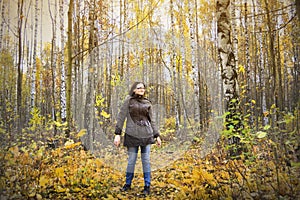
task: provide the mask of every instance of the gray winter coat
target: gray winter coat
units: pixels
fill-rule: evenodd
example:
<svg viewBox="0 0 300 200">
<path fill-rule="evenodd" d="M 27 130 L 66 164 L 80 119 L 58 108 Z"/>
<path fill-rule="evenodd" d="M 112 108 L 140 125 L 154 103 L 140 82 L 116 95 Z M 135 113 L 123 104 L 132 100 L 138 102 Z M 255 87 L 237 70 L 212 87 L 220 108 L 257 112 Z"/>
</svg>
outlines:
<svg viewBox="0 0 300 200">
<path fill-rule="evenodd" d="M 125 100 L 121 108 L 117 118 L 117 122 L 115 132 L 116 135 L 121 135 L 125 120 L 126 120 L 126 124 L 124 140 L 124 146 L 132 147 L 135 146 L 145 146 L 154 143 L 154 138 L 158 137 L 159 133 L 154 120 L 152 110 L 152 106 L 151 102 L 147 99 L 141 96 L 128 96 Z"/>
</svg>

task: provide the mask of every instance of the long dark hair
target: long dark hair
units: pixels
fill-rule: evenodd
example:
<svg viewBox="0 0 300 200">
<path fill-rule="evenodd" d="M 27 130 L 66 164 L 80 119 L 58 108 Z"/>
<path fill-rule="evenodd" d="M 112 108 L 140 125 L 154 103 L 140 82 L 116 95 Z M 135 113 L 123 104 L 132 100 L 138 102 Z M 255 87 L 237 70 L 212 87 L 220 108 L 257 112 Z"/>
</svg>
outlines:
<svg viewBox="0 0 300 200">
<path fill-rule="evenodd" d="M 136 88 L 138 84 L 143 84 L 146 89 L 146 85 L 142 82 L 134 82 L 133 85 L 132 84 L 130 91 L 129 89 L 129 94 L 130 96 L 134 96 L 135 92 L 134 91 Z"/>
</svg>

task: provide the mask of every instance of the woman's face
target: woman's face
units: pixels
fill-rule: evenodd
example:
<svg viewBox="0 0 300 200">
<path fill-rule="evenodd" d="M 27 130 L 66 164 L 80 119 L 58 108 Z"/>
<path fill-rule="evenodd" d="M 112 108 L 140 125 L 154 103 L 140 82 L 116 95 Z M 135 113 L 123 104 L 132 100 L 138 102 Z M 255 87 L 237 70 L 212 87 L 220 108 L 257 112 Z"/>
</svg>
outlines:
<svg viewBox="0 0 300 200">
<path fill-rule="evenodd" d="M 143 96 L 145 92 L 145 88 L 144 84 L 140 83 L 138 84 L 137 85 L 135 91 L 134 89 L 135 94 L 140 95 L 142 95 Z"/>
</svg>

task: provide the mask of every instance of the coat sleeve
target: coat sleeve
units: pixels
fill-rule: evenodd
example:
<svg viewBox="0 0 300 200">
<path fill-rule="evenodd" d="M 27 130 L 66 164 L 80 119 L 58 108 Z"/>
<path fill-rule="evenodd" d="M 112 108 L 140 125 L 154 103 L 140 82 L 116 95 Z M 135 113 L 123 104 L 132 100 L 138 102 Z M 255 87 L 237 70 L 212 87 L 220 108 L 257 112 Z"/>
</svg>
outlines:
<svg viewBox="0 0 300 200">
<path fill-rule="evenodd" d="M 153 130 L 153 134 L 154 138 L 156 138 L 160 136 L 160 134 L 156 125 L 156 123 L 155 119 L 153 115 L 153 113 L 152 104 L 149 109 L 149 115 L 151 126 Z"/>
<path fill-rule="evenodd" d="M 115 134 L 117 135 L 121 135 L 122 133 L 122 131 L 124 124 L 126 118 L 128 113 L 128 106 L 129 98 L 130 97 L 126 98 L 123 104 L 124 105 L 122 105 L 117 117 L 117 123 L 115 129 Z"/>
</svg>

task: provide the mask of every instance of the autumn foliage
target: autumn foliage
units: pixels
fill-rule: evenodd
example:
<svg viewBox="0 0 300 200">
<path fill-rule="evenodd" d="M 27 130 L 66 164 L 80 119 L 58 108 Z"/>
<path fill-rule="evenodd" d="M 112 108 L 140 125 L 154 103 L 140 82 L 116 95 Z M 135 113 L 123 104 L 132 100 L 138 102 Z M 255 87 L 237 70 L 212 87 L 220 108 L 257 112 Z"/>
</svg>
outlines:
<svg viewBox="0 0 300 200">
<path fill-rule="evenodd" d="M 162 1 L 158 0 L 138 1 L 78 0 L 34 1 L 24 0 L 20 1 L 2 0 L 0 6 L 0 199 L 139 199 L 212 199 L 289 200 L 300 199 L 300 126 L 299 29 L 300 4 L 292 0 L 255 0 L 251 1 L 207 0 L 184 1 L 180 0 Z M 126 153 L 126 148 L 122 147 L 115 152 L 115 147 L 94 149 L 94 144 L 102 140 L 112 144 L 115 123 L 120 106 L 127 95 L 130 84 L 135 81 L 144 81 L 147 86 L 147 96 L 152 102 L 156 112 L 155 117 L 160 129 L 163 143 L 162 147 L 171 146 L 173 151 L 161 151 L 156 147 L 152 148 L 152 160 L 159 157 L 165 161 L 164 165 L 153 169 L 151 195 L 146 197 L 140 195 L 143 185 L 142 174 L 137 173 L 131 190 L 125 193 L 119 192 L 125 180 L 124 172 L 113 167 L 106 161 L 115 157 L 118 165 L 118 153 Z M 176 159 L 173 153 L 178 150 L 175 142 L 189 143 Z M 209 135 L 214 142 L 205 141 L 205 136 Z M 206 131 L 215 126 L 221 131 Z M 221 120 L 221 124 L 215 124 L 215 120 Z M 187 137 L 181 142 L 180 137 Z"/>
<path fill-rule="evenodd" d="M 152 180 L 151 195 L 146 199 L 296 199 L 300 197 L 299 164 L 295 163 L 288 163 L 286 158 L 275 157 L 272 148 L 272 141 L 265 138 L 259 138 L 260 144 L 256 144 L 251 159 L 243 156 L 238 159 L 231 159 L 226 156 L 224 149 L 221 145 L 221 141 L 207 157 L 200 157 L 201 142 L 195 142 L 181 158 L 163 168 L 153 171 Z M 119 190 L 124 182 L 124 174 L 106 164 L 104 158 L 99 158 L 84 150 L 81 142 L 69 141 L 53 149 L 47 143 L 33 142 L 27 146 L 19 147 L 15 145 L 1 150 L 1 174 L 0 185 L 2 193 L 2 198 L 7 199 L 134 199 L 143 197 L 139 195 L 143 185 L 143 179 L 141 174 L 137 174 L 131 191 L 123 193 Z M 279 151 L 277 156 L 284 156 Z M 82 135 L 82 131 L 76 134 Z"/>
</svg>

